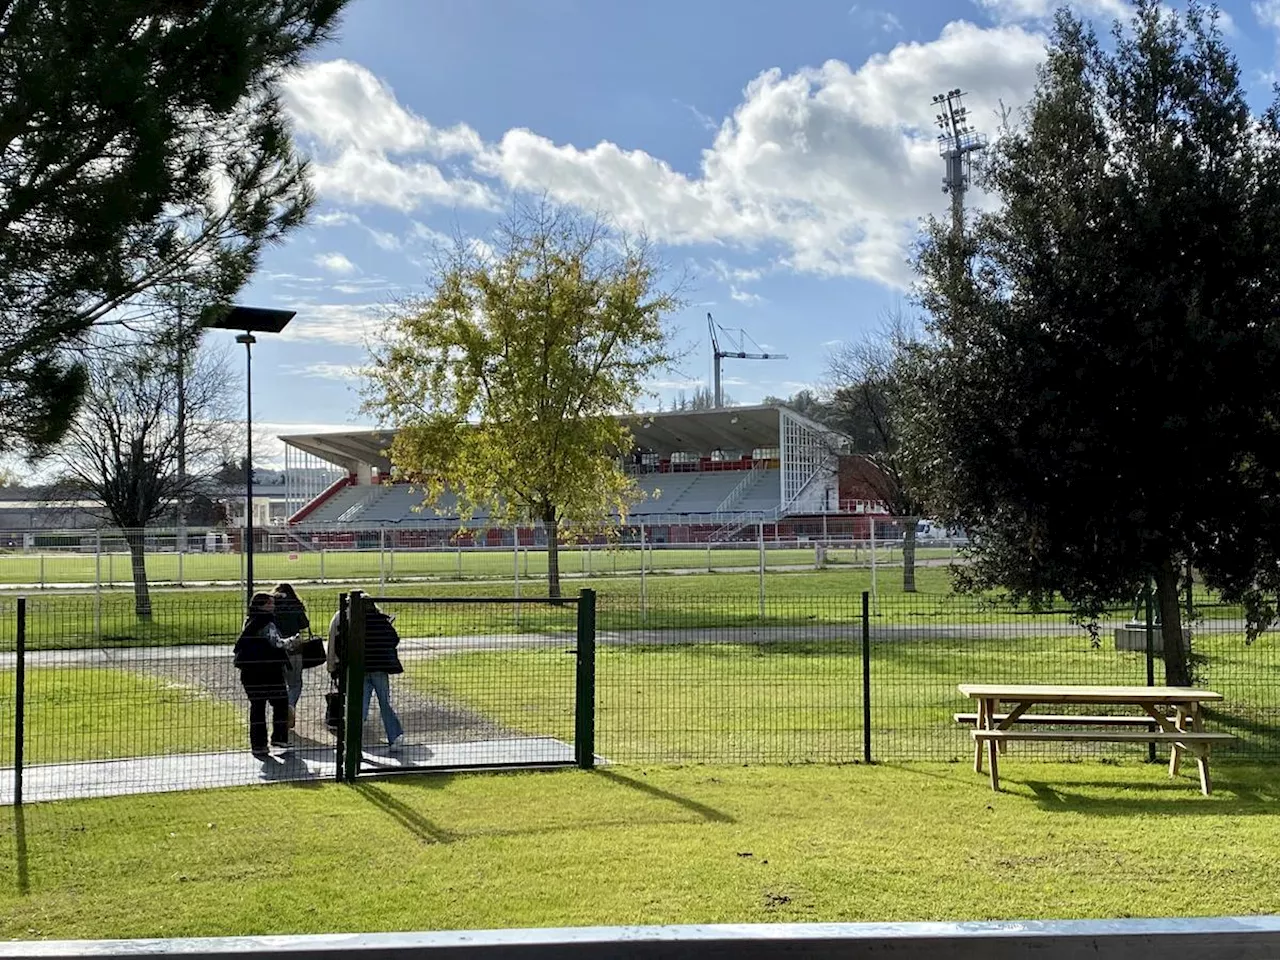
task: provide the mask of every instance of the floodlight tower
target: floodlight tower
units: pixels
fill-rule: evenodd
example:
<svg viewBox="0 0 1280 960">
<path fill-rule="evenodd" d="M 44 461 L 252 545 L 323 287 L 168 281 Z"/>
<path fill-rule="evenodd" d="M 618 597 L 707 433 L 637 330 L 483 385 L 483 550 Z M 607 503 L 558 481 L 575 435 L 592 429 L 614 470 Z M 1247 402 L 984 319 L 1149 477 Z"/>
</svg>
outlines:
<svg viewBox="0 0 1280 960">
<path fill-rule="evenodd" d="M 719 326 L 713 319 L 712 314 L 708 312 L 707 316 L 714 366 L 714 405 L 716 409 L 723 407 L 723 397 L 721 385 L 721 359 L 726 358 L 763 360 L 780 360 L 789 359 L 786 354 L 763 352 L 742 328 L 737 330 L 735 339 L 734 332 Z M 736 349 L 725 350 L 721 348 L 720 341 L 717 335 L 717 329 L 724 334 L 728 344 Z M 756 348 L 756 352 L 747 352 L 743 345 L 748 342 Z"/>
<path fill-rule="evenodd" d="M 933 97 L 932 103 L 939 112 L 934 119 L 941 131 L 938 138 L 940 155 L 946 160 L 946 175 L 943 182 L 943 192 L 951 194 L 953 229 L 957 237 L 963 230 L 964 195 L 969 185 L 970 155 L 987 147 L 989 139 L 983 134 L 975 131 L 969 123 L 963 100 L 964 94 L 958 87 Z"/>
</svg>

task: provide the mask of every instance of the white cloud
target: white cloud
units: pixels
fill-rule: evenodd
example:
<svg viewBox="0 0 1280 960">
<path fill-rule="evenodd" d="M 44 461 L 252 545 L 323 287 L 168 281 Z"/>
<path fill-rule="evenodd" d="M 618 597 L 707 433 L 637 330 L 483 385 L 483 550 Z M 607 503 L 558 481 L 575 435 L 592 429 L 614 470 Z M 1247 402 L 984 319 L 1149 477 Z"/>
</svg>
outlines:
<svg viewBox="0 0 1280 960">
<path fill-rule="evenodd" d="M 366 68 L 345 59 L 310 63 L 292 73 L 282 85 L 283 96 L 299 138 L 313 148 L 313 182 L 324 197 L 358 204 L 386 206 L 408 212 L 426 203 L 487 208 L 496 204 L 490 191 L 485 185 L 463 178 L 448 178 L 437 164 L 419 159 L 391 159 L 421 155 L 437 160 L 473 155 L 483 149 L 479 134 L 464 125 L 440 129 L 401 106 L 391 89 Z"/>
<path fill-rule="evenodd" d="M 328 379 L 346 382 L 354 381 L 362 376 L 365 370 L 364 366 L 356 364 L 344 364 L 328 362 L 317 362 L 312 364 L 300 365 L 285 365 L 280 368 L 282 373 L 318 379 Z"/>
<path fill-rule="evenodd" d="M 1036 22 L 1050 20 L 1058 8 L 1063 5 L 1063 0 L 975 0 L 978 6 L 985 10 L 996 22 L 1003 24 Z M 1133 11 L 1128 0 L 1069 0 L 1066 4 L 1084 16 L 1127 20 Z"/>
<path fill-rule="evenodd" d="M 323 269 L 331 273 L 342 275 L 348 275 L 356 272 L 358 268 L 345 255 L 339 252 L 330 252 L 314 256 L 314 262 Z"/>
<path fill-rule="evenodd" d="M 758 304 L 765 300 L 761 295 L 748 291 L 741 290 L 735 286 L 731 286 L 730 296 L 734 301 L 748 306 Z"/>
<path fill-rule="evenodd" d="M 380 303 L 334 304 L 318 303 L 305 300 L 283 300 L 279 305 L 297 311 L 297 317 L 281 334 L 283 339 L 299 341 L 315 341 L 347 345 L 362 346 L 382 332 L 386 322 L 387 307 Z"/>
<path fill-rule="evenodd" d="M 347 225 L 360 225 L 359 217 L 347 211 L 332 211 L 315 216 L 312 221 L 313 225 L 328 227 Z"/>
<path fill-rule="evenodd" d="M 1280 0 L 1253 0 L 1252 9 L 1255 17 L 1262 26 L 1271 29 L 1280 30 Z"/>
<path fill-rule="evenodd" d="M 855 4 L 849 11 L 849 15 L 857 19 L 864 29 L 875 31 L 886 34 L 897 33 L 903 31 L 903 25 L 897 16 L 888 11 L 862 8 Z"/>
<path fill-rule="evenodd" d="M 299 125 L 332 155 L 315 164 L 315 182 L 322 196 L 410 211 L 425 203 L 495 205 L 495 188 L 546 193 L 554 200 L 608 213 L 626 229 L 644 229 L 652 239 L 669 244 L 713 244 L 765 251 L 780 265 L 809 273 L 863 277 L 899 287 L 908 282 L 907 248 L 923 215 L 944 212 L 939 187 L 943 172 L 932 133 L 931 95 L 956 85 L 981 93 L 969 106 L 978 123 L 999 101 L 1018 105 L 1028 101 L 1043 54 L 1043 37 L 1015 25 L 987 29 L 958 20 L 930 43 L 903 43 L 854 69 L 839 60 L 787 74 L 774 68 L 748 83 L 739 106 L 719 125 L 695 175 L 677 171 L 662 158 L 607 142 L 584 146 L 557 143 L 528 129 L 511 129 L 493 144 L 482 144 L 464 128 L 442 131 L 398 104 L 392 93 L 361 66 L 344 61 L 316 65 L 305 96 L 291 95 Z M 471 169 L 449 172 L 418 155 L 452 155 Z M 362 117 L 330 116 L 355 111 Z"/>
</svg>

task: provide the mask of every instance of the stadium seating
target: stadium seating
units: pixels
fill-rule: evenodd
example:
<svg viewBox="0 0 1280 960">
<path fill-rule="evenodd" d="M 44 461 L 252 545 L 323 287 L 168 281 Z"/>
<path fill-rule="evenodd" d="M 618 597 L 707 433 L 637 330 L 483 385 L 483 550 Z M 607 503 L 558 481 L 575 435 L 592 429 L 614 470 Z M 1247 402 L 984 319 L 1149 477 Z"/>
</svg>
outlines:
<svg viewBox="0 0 1280 960">
<path fill-rule="evenodd" d="M 780 502 L 780 475 L 778 469 L 766 469 L 752 475 L 742 471 L 729 471 L 647 474 L 636 478 L 646 497 L 630 511 L 634 519 L 671 515 L 707 515 L 717 513 L 722 503 L 746 477 L 755 476 L 750 486 L 729 509 L 734 513 L 754 513 L 776 509 Z M 407 485 L 386 483 L 374 486 L 364 485 L 342 488 L 306 518 L 305 524 L 339 524 L 356 527 L 371 527 L 458 518 L 457 498 L 452 492 L 447 492 L 433 510 L 418 512 L 413 509 L 422 503 L 422 492 Z M 474 519 L 486 520 L 487 514 L 478 512 Z"/>
</svg>

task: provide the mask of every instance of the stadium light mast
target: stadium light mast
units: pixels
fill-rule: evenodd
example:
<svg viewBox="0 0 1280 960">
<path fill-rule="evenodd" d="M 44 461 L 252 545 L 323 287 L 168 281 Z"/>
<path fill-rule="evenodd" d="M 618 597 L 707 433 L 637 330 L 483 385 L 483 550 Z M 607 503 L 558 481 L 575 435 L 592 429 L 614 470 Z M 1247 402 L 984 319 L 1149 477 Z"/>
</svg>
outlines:
<svg viewBox="0 0 1280 960">
<path fill-rule="evenodd" d="M 946 175 L 943 181 L 943 192 L 951 194 L 953 230 L 958 237 L 963 232 L 964 198 L 970 181 L 971 154 L 985 149 L 988 144 L 987 136 L 972 129 L 963 102 L 964 93 L 958 88 L 933 96 L 932 103 L 939 110 L 934 119 L 941 131 L 938 137 L 939 151 L 946 163 Z"/>
<path fill-rule="evenodd" d="M 733 340 L 733 332 L 719 326 L 713 319 L 712 314 L 708 312 L 707 316 L 714 367 L 714 407 L 718 409 L 724 407 L 721 380 L 721 361 L 725 358 L 762 360 L 780 360 L 789 359 L 786 354 L 763 352 L 743 329 L 736 330 L 737 338 Z M 722 350 L 717 332 L 717 328 L 725 335 L 727 344 L 737 349 Z M 743 348 L 748 342 L 756 348 L 756 352 L 748 352 Z"/>
</svg>

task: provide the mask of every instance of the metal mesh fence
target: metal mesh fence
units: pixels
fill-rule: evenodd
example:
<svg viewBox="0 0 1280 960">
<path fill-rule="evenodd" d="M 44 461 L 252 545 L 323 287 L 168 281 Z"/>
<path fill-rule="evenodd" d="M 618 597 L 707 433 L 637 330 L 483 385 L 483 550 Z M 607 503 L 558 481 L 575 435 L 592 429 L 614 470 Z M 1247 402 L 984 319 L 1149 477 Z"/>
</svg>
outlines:
<svg viewBox="0 0 1280 960">
<path fill-rule="evenodd" d="M 1063 610 L 1031 613 L 983 600 L 939 594 L 879 598 L 866 622 L 868 675 L 864 676 L 862 597 L 726 595 L 687 590 L 654 596 L 603 593 L 597 600 L 594 658 L 594 754 L 616 763 L 829 763 L 861 760 L 868 731 L 874 760 L 962 760 L 973 755 L 969 726 L 954 719 L 977 708 L 956 690 L 960 683 L 1146 684 L 1146 649 L 1123 649 L 1132 609 L 1111 611 L 1099 625 L 1096 641 Z M 26 600 L 22 691 L 17 686 L 17 600 L 0 600 L 0 803 L 13 799 L 20 692 L 27 799 L 169 790 L 338 775 L 337 738 L 326 722 L 327 669 L 305 670 L 289 751 L 273 750 L 268 764 L 249 754 L 249 703 L 231 654 L 244 617 L 239 594 L 159 592 L 149 617 L 139 618 L 128 595 L 48 594 Z M 386 684 L 404 739 L 391 745 L 376 688 L 362 726 L 364 770 L 572 763 L 581 738 L 576 605 L 529 598 L 406 598 L 377 601 L 394 620 L 401 673 L 388 673 Z M 1280 632 L 1269 632 L 1246 645 L 1241 610 L 1202 603 L 1189 627 L 1196 682 L 1224 696 L 1206 710 L 1207 728 L 1237 737 L 1219 752 L 1249 761 L 1280 760 Z M 1050 743 L 1014 744 L 1015 755 L 1032 757 L 1143 757 L 1146 744 Z M 316 633 L 326 638 L 338 593 L 317 587 L 299 590 Z M 1154 683 L 1165 682 L 1157 651 Z"/>
<path fill-rule="evenodd" d="M 390 770 L 566 764 L 574 761 L 575 685 L 577 606 L 575 601 L 398 598 L 378 600 L 366 614 L 363 663 L 363 746 L 362 769 Z"/>
</svg>

